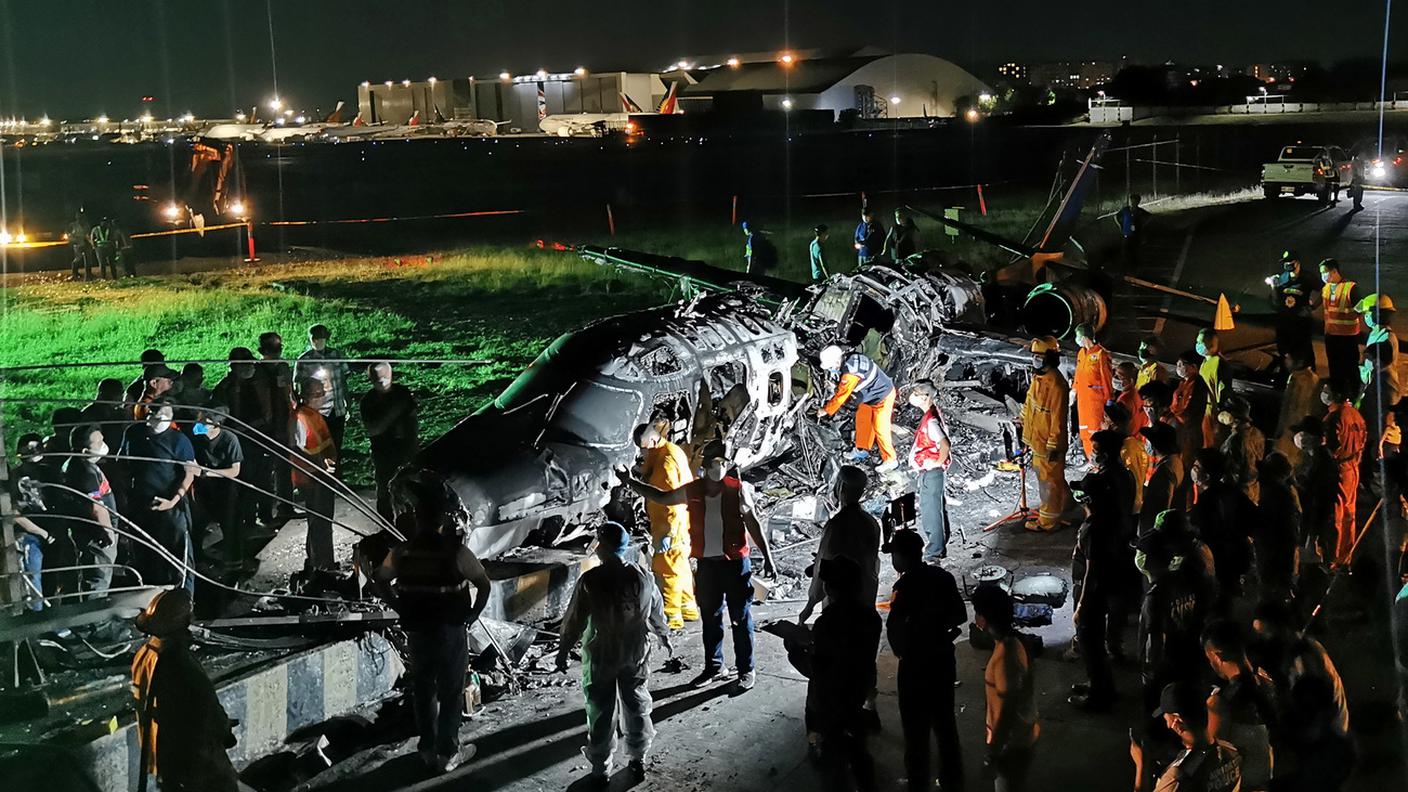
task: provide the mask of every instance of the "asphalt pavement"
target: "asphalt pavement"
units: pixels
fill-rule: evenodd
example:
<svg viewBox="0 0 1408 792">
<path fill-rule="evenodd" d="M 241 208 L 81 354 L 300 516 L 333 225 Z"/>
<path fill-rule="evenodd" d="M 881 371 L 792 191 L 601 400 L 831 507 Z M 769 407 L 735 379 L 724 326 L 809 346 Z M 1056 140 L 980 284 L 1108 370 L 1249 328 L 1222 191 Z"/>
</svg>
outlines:
<svg viewBox="0 0 1408 792">
<path fill-rule="evenodd" d="M 1173 212 L 1160 212 L 1155 204 L 1138 266 L 1126 272 L 1139 278 L 1213 298 L 1225 293 L 1243 316 L 1231 346 L 1242 349 L 1265 348 L 1274 337 L 1256 315 L 1268 315 L 1272 309 L 1265 277 L 1278 273 L 1281 252 L 1294 249 L 1313 276 L 1321 259 L 1335 257 L 1348 278 L 1372 288 L 1377 281 L 1385 292 L 1408 301 L 1408 192 L 1373 191 L 1366 194 L 1363 211 L 1356 211 L 1346 196 L 1336 204 L 1322 205 L 1313 197 L 1265 199 L 1260 197 Z M 1214 306 L 1121 283 L 1116 287 L 1111 313 L 1111 328 L 1126 339 L 1153 332 L 1163 334 L 1170 357 L 1191 347 L 1197 328 L 1210 323 Z M 1408 316 L 1400 316 L 1400 337 L 1408 327 Z"/>
</svg>

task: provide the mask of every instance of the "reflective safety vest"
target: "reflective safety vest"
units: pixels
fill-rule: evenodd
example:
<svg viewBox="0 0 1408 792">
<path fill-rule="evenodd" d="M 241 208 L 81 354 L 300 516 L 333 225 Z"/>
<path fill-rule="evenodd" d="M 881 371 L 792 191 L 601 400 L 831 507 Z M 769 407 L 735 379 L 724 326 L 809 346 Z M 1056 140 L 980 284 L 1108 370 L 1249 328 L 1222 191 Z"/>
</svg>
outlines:
<svg viewBox="0 0 1408 792">
<path fill-rule="evenodd" d="M 854 390 L 856 397 L 864 404 L 879 404 L 894 388 L 892 380 L 877 364 L 864 354 L 852 353 L 845 360 L 843 367 L 843 374 L 850 374 L 858 377 L 859 381 Z"/>
<path fill-rule="evenodd" d="M 1352 292 L 1356 284 L 1350 281 L 1342 281 L 1338 283 L 1328 283 L 1323 286 L 1322 292 L 1324 316 L 1324 335 L 1347 336 L 1358 336 L 1362 331 L 1361 319 L 1351 299 Z"/>
<path fill-rule="evenodd" d="M 458 546 L 451 540 L 436 536 L 432 538 L 414 539 L 395 549 L 396 576 L 391 587 L 397 596 L 395 609 L 402 618 L 403 625 L 407 630 L 424 629 L 437 625 L 463 623 L 472 610 L 473 602 L 469 581 L 459 569 L 457 561 Z"/>
<path fill-rule="evenodd" d="M 716 505 L 722 525 L 722 550 L 724 559 L 735 560 L 748 557 L 749 553 L 745 524 L 742 518 L 742 481 L 733 477 L 725 477 L 717 496 Z M 707 511 L 710 499 L 707 495 L 708 479 L 699 479 L 686 485 L 686 501 L 690 523 L 691 557 L 702 558 L 706 549 Z"/>
<path fill-rule="evenodd" d="M 316 410 L 300 405 L 295 413 L 295 419 L 303 431 L 303 441 L 300 447 L 305 456 L 317 460 L 330 453 L 335 456 L 336 450 L 330 430 L 323 416 Z M 294 462 L 292 477 L 294 485 L 298 487 L 307 487 L 314 481 Z M 303 464 L 309 464 L 308 459 L 303 459 Z"/>
</svg>

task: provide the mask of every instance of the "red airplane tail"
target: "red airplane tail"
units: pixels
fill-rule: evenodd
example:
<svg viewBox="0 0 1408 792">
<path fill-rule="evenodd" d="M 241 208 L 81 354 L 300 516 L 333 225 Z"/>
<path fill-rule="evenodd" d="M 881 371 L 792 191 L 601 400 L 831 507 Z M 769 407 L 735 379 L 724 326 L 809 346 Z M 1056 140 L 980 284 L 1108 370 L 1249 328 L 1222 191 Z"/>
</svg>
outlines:
<svg viewBox="0 0 1408 792">
<path fill-rule="evenodd" d="M 623 92 L 619 92 L 619 96 L 623 113 L 642 113 L 643 111 L 641 107 L 631 99 L 628 95 Z"/>
<path fill-rule="evenodd" d="M 345 102 L 339 100 L 333 112 L 326 117 L 325 122 L 332 124 L 339 124 L 343 123 L 342 114 Z"/>
<path fill-rule="evenodd" d="M 658 114 L 675 114 L 679 112 L 678 105 L 677 91 L 679 83 L 674 81 L 671 85 L 667 94 L 661 102 L 657 110 Z"/>
</svg>

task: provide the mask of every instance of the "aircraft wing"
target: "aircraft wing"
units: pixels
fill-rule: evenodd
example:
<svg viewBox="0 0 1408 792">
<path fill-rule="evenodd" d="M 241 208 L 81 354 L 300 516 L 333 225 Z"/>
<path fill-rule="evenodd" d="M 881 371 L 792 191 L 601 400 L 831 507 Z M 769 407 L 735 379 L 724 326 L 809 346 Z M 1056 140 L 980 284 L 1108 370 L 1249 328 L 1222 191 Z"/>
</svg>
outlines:
<svg viewBox="0 0 1408 792">
<path fill-rule="evenodd" d="M 585 259 L 601 265 L 613 266 L 649 276 L 673 280 L 698 289 L 715 292 L 738 292 L 742 284 L 752 284 L 781 299 L 798 298 L 806 295 L 806 286 L 800 283 L 768 276 L 750 274 L 714 266 L 704 262 L 632 250 L 594 245 L 580 245 L 569 248 Z"/>
</svg>

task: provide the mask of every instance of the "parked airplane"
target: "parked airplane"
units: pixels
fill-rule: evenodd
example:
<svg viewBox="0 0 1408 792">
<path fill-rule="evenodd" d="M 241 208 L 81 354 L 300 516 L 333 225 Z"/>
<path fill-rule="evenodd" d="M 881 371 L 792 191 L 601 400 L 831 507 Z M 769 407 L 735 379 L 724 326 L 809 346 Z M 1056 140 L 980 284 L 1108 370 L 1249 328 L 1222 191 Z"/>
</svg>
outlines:
<svg viewBox="0 0 1408 792">
<path fill-rule="evenodd" d="M 667 115 L 679 113 L 677 93 L 678 83 L 672 83 L 667 94 L 653 113 L 643 112 L 638 104 L 623 92 L 619 94 L 622 111 L 614 113 L 586 113 L 549 115 L 539 122 L 539 129 L 546 134 L 561 137 L 601 137 L 610 132 L 630 131 L 631 117 L 643 115 Z"/>
</svg>

